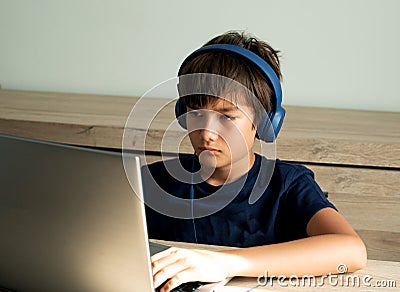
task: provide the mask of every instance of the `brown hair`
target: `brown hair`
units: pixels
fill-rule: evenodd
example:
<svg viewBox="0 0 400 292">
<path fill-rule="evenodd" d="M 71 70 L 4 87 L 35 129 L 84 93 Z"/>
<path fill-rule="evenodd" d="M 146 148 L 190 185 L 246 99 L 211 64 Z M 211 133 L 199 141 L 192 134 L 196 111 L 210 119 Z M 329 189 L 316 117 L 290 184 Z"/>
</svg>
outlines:
<svg viewBox="0 0 400 292">
<path fill-rule="evenodd" d="M 265 111 L 259 109 L 259 102 L 267 112 L 272 111 L 271 98 L 273 90 L 269 80 L 257 65 L 235 54 L 223 51 L 207 51 L 185 61 L 179 71 L 179 76 L 183 75 L 197 73 L 206 73 L 224 76 L 239 83 L 248 89 L 252 95 L 256 96 L 258 101 L 254 102 L 254 98 L 247 98 L 247 102 L 254 110 L 254 124 L 258 124 L 262 117 Z M 208 77 L 206 81 L 202 76 L 192 79 L 189 89 L 187 82 L 179 82 L 179 89 L 182 101 L 187 106 L 193 108 L 200 108 L 213 102 L 224 93 L 233 91 L 229 84 L 221 85 L 221 82 L 214 82 Z M 214 44 L 230 44 L 242 47 L 248 49 L 262 58 L 270 65 L 277 75 L 279 79 L 282 79 L 278 51 L 273 49 L 269 44 L 243 32 L 230 31 L 212 39 L 202 46 Z M 185 95 L 185 92 L 200 92 L 209 91 L 210 86 L 212 94 L 191 94 Z"/>
</svg>

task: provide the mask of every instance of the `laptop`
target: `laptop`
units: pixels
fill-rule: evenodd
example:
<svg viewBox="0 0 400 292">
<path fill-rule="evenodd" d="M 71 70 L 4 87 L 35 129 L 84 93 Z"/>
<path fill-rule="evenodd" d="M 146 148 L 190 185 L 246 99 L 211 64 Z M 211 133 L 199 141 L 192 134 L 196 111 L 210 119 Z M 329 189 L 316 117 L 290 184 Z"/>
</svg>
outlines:
<svg viewBox="0 0 400 292">
<path fill-rule="evenodd" d="M 151 253 L 148 239 L 144 208 L 139 156 L 129 155 L 126 161 L 130 172 L 135 179 L 132 188 L 125 174 L 121 153 L 110 151 L 104 151 L 9 136 L 0 134 L 0 291 L 27 291 L 31 292 L 62 291 L 120 291 L 154 291 L 150 257 Z M 203 285 L 197 290 L 190 287 L 191 291 L 212 291 L 215 284 Z M 152 244 L 153 253 L 168 248 Z"/>
</svg>

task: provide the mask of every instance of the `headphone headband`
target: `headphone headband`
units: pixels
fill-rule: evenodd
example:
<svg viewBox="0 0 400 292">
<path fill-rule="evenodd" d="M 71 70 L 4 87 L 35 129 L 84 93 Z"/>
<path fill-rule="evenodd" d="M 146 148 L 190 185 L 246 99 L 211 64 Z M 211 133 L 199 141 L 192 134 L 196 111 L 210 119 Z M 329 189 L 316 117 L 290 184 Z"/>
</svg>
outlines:
<svg viewBox="0 0 400 292">
<path fill-rule="evenodd" d="M 212 44 L 199 48 L 189 55 L 183 62 L 178 72 L 179 77 L 181 74 L 181 70 L 188 61 L 197 56 L 205 52 L 214 51 L 223 51 L 230 52 L 242 57 L 256 65 L 264 74 L 271 84 L 274 92 L 272 99 L 273 108 L 271 112 L 269 112 L 267 116 L 263 118 L 257 128 L 257 137 L 263 141 L 272 142 L 277 136 L 282 125 L 285 114 L 285 110 L 282 106 L 282 90 L 279 78 L 273 69 L 266 61 L 256 54 L 249 50 L 239 46 L 228 44 Z M 181 100 L 179 98 L 175 108 L 176 117 L 178 118 L 186 112 L 186 108 Z M 269 123 L 270 121 L 274 132 L 272 136 L 269 129 Z M 186 125 L 179 123 L 186 129 Z"/>
</svg>

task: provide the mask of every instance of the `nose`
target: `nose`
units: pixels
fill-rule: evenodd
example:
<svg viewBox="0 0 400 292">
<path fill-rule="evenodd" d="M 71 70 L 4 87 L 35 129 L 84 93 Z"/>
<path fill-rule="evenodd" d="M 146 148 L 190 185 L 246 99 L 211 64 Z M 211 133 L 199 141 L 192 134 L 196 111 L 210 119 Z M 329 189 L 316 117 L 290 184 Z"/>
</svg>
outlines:
<svg viewBox="0 0 400 292">
<path fill-rule="evenodd" d="M 217 117 L 214 116 L 216 115 L 211 114 L 210 115 L 206 115 L 206 118 L 204 119 L 202 127 L 199 129 L 202 139 L 206 141 L 215 141 L 218 139 L 219 135 L 219 123 Z"/>
<path fill-rule="evenodd" d="M 203 140 L 206 141 L 216 141 L 218 138 L 218 133 L 213 130 L 205 129 L 201 129 L 200 132 L 200 134 Z"/>
</svg>

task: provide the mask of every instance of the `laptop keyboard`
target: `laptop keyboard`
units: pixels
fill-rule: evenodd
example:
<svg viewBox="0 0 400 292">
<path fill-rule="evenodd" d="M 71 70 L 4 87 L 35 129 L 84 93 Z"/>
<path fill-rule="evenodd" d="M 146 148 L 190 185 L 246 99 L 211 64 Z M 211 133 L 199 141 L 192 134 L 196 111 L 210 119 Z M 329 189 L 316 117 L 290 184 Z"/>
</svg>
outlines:
<svg viewBox="0 0 400 292">
<path fill-rule="evenodd" d="M 193 292 L 195 291 L 202 286 L 206 284 L 206 283 L 196 281 L 198 282 L 192 282 L 184 283 L 177 287 L 170 291 L 173 292 Z M 159 292 L 161 287 L 155 289 L 156 292 Z"/>
</svg>

